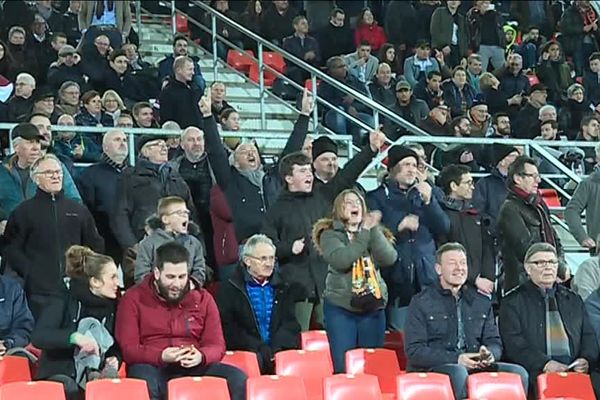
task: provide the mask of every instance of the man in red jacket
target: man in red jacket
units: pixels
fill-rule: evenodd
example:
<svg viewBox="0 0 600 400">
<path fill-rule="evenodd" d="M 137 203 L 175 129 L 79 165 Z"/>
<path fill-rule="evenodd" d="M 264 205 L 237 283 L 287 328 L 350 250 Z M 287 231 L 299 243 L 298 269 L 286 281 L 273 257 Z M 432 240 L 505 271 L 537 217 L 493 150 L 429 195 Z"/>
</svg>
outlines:
<svg viewBox="0 0 600 400">
<path fill-rule="evenodd" d="M 151 399 L 158 400 L 167 399 L 167 383 L 170 379 L 186 376 L 214 376 L 227 379 L 231 400 L 246 400 L 246 375 L 237 368 L 219 363 L 225 352 L 225 345 L 219 313 L 212 296 L 188 275 L 188 265 L 189 255 L 185 247 L 175 242 L 168 242 L 157 248 L 155 272 L 149 275 L 138 285 L 127 292 L 122 299 L 118 309 L 116 321 L 116 338 L 122 350 L 123 359 L 127 365 L 128 377 L 142 379 L 147 382 Z"/>
</svg>

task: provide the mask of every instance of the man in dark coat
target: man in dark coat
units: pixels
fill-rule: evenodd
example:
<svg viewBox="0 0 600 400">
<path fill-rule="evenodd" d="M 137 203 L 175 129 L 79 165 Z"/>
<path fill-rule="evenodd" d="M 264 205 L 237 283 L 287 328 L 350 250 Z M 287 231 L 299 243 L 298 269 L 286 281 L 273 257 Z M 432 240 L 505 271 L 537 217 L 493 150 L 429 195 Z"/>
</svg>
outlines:
<svg viewBox="0 0 600 400">
<path fill-rule="evenodd" d="M 279 273 L 274 271 L 276 259 L 275 255 L 276 247 L 266 235 L 255 234 L 245 243 L 241 255 L 242 261 L 232 276 L 220 287 L 217 298 L 227 349 L 253 352 L 257 354 L 262 374 L 274 373 L 273 362 L 274 354 L 279 351 L 299 348 L 300 328 L 294 314 L 294 296 L 293 287 L 282 279 Z"/>
<path fill-rule="evenodd" d="M 304 16 L 296 16 L 293 21 L 294 30 L 294 34 L 283 39 L 282 46 L 284 50 L 304 61 L 316 67 L 321 64 L 321 56 L 318 42 L 313 36 L 308 35 L 309 29 L 308 19 Z M 302 68 L 291 63 L 287 67 L 286 74 L 297 83 L 304 86 L 304 80 L 310 78 L 310 73 Z"/>
<path fill-rule="evenodd" d="M 547 243 L 535 243 L 528 248 L 524 258 L 524 267 L 528 276 L 523 284 L 503 299 L 501 303 L 499 319 L 499 327 L 505 351 L 505 360 L 522 365 L 528 371 L 531 383 L 535 383 L 538 375 L 542 373 L 566 372 L 572 370 L 579 373 L 590 373 L 597 397 L 600 393 L 600 382 L 597 371 L 599 350 L 595 334 L 582 300 L 576 293 L 558 283 L 559 254 L 553 246 Z"/>
<path fill-rule="evenodd" d="M 21 286 L 17 280 L 7 276 L 0 276 L 0 298 L 4 299 L 1 309 L 0 320 L 0 356 L 6 355 L 6 351 L 16 347 L 26 347 L 30 342 L 30 338 L 34 325 L 34 319 L 28 306 L 25 294 Z"/>
<path fill-rule="evenodd" d="M 361 173 L 367 166 L 385 142 L 385 135 L 378 130 L 370 134 L 369 145 L 348 162 L 345 167 L 337 173 L 333 179 L 326 184 L 315 187 L 311 159 L 303 153 L 291 153 L 280 161 L 280 174 L 286 183 L 286 187 L 265 217 L 262 231 L 274 241 L 283 279 L 287 282 L 296 284 L 302 288 L 300 295 L 296 300 L 296 317 L 303 331 L 308 330 L 313 310 L 316 311 L 316 318 L 319 323 L 323 324 L 322 297 L 328 265 L 314 247 L 311 241 L 313 226 L 317 220 L 326 216 L 331 212 L 333 201 L 340 192 L 353 186 Z"/>
<path fill-rule="evenodd" d="M 83 71 L 81 67 L 82 66 L 77 57 L 76 49 L 73 46 L 65 45 L 58 51 L 58 61 L 50 66 L 48 73 L 48 85 L 56 92 L 58 91 L 63 83 L 69 81 L 76 82 L 80 87 L 85 87 L 86 83 L 83 77 Z"/>
<path fill-rule="evenodd" d="M 355 48 L 352 31 L 345 23 L 345 12 L 340 8 L 336 7 L 331 10 L 330 15 L 329 24 L 323 28 L 316 34 L 318 42 L 320 46 L 322 60 L 328 60 L 330 57 L 342 54 L 347 54 L 353 51 Z"/>
<path fill-rule="evenodd" d="M 186 128 L 191 126 L 202 127 L 202 118 L 198 106 L 198 101 L 203 96 L 202 88 L 198 86 L 194 79 L 195 67 L 193 60 L 187 56 L 178 56 L 173 63 L 173 73 L 174 77 L 170 77 L 168 82 L 161 92 L 160 97 L 160 116 L 162 122 L 171 121 L 177 122 L 181 128 Z"/>
<path fill-rule="evenodd" d="M 206 85 L 201 69 L 198 62 L 200 60 L 195 56 L 190 56 L 188 52 L 188 45 L 189 47 L 188 39 L 182 35 L 176 35 L 173 40 L 173 54 L 169 54 L 162 60 L 158 63 L 159 75 L 158 77 L 161 82 L 168 77 L 173 77 L 174 72 L 173 65 L 176 57 L 183 56 L 189 57 L 192 61 L 194 65 L 193 76 L 193 80 L 200 93 L 203 93 Z"/>
</svg>

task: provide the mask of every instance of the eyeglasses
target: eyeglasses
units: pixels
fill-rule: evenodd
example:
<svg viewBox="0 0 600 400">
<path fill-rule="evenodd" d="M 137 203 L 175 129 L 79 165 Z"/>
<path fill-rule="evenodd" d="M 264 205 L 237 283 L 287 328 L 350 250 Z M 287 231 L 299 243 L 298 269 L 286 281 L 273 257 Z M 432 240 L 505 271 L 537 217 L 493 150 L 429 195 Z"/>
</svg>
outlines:
<svg viewBox="0 0 600 400">
<path fill-rule="evenodd" d="M 46 176 L 44 177 L 50 178 L 54 176 L 63 176 L 63 171 L 60 169 L 56 170 L 49 170 L 39 171 L 35 174 Z"/>
<path fill-rule="evenodd" d="M 471 180 L 465 181 L 461 181 L 460 184 L 461 185 L 474 186 L 474 181 L 472 178 Z"/>
<path fill-rule="evenodd" d="M 166 215 L 177 215 L 181 217 L 186 217 L 190 215 L 192 213 L 188 210 L 178 210 L 171 212 Z"/>
<path fill-rule="evenodd" d="M 542 268 L 548 266 L 553 267 L 557 267 L 559 263 L 559 261 L 554 259 L 555 260 L 539 260 L 529 261 L 526 263 L 533 265 L 537 268 Z"/>
<path fill-rule="evenodd" d="M 265 256 L 257 257 L 250 255 L 246 255 L 246 257 L 257 260 L 258 261 L 263 264 L 269 263 L 273 264 L 277 263 L 277 258 L 274 256 Z"/>
</svg>

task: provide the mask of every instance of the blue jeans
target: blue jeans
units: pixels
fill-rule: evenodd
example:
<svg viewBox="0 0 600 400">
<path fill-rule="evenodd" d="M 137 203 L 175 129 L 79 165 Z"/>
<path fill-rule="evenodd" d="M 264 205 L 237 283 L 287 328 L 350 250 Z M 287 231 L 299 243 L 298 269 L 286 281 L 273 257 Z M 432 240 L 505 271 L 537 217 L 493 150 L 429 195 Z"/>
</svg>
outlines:
<svg viewBox="0 0 600 400">
<path fill-rule="evenodd" d="M 160 367 L 149 364 L 133 364 L 127 366 L 127 376 L 131 378 L 144 379 L 147 383 L 151 400 L 163 400 L 167 399 L 167 384 L 170 379 L 191 376 L 209 376 L 218 377 L 226 379 L 231 399 L 234 400 L 246 400 L 246 382 L 247 378 L 246 374 L 239 369 L 229 365 L 218 363 L 207 365 L 191 368 L 183 368 L 177 365 L 171 365 L 164 367 Z"/>
<path fill-rule="evenodd" d="M 324 310 L 325 324 L 329 342 L 335 373 L 343 373 L 345 370 L 345 353 L 349 350 L 357 348 L 382 348 L 384 344 L 385 334 L 385 313 L 383 309 L 364 314 L 352 312 L 340 307 L 336 306 L 325 300 L 324 303 Z"/>
<path fill-rule="evenodd" d="M 325 125 L 337 134 L 344 135 L 353 135 L 353 143 L 358 146 L 361 146 L 365 144 L 368 133 L 363 129 L 352 123 L 345 117 L 334 109 L 327 111 L 324 117 Z M 358 119 L 368 125 L 373 127 L 374 121 L 372 115 L 359 112 L 358 115 Z"/>
<path fill-rule="evenodd" d="M 438 372 L 449 376 L 456 399 L 464 399 L 468 397 L 467 392 L 467 382 L 469 371 L 464 366 L 457 364 L 445 364 L 432 368 L 430 372 Z M 528 393 L 529 383 L 529 374 L 521 365 L 499 362 L 495 364 L 497 367 L 497 372 L 503 372 L 514 373 L 520 376 L 523 386 L 525 395 Z M 480 371 L 474 369 L 473 373 L 480 372 Z"/>
</svg>

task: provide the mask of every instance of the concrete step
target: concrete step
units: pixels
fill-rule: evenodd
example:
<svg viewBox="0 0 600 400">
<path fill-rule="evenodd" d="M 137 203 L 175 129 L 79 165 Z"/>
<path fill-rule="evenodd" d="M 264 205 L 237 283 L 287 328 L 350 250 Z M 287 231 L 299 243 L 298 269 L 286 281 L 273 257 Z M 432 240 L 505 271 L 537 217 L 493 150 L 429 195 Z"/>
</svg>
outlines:
<svg viewBox="0 0 600 400">
<path fill-rule="evenodd" d="M 234 108 L 240 112 L 242 116 L 246 116 L 250 114 L 255 114 L 260 115 L 260 104 L 258 99 L 246 99 L 242 100 L 227 100 Z M 265 111 L 269 117 L 272 114 L 274 114 L 295 120 L 298 114 L 296 111 L 274 100 L 267 100 L 265 103 Z"/>
<path fill-rule="evenodd" d="M 270 130 L 287 131 L 291 133 L 293 129 L 294 120 L 282 119 L 268 119 L 266 122 L 266 131 Z M 261 122 L 260 118 L 241 118 L 240 129 L 245 131 L 248 130 L 257 130 L 261 129 Z"/>
</svg>

